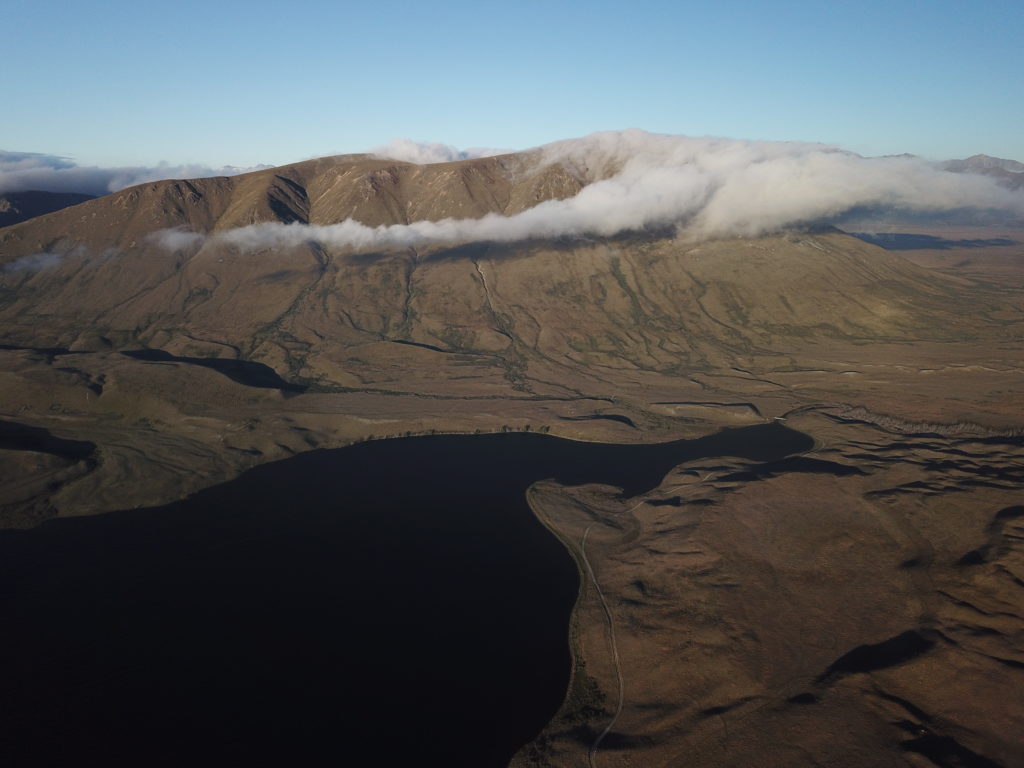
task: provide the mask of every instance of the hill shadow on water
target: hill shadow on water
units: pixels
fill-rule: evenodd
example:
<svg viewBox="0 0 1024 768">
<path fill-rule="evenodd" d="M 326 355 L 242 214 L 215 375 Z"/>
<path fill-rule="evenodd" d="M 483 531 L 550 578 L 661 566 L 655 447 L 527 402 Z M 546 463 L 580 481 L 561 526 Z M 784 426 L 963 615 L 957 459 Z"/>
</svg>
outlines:
<svg viewBox="0 0 1024 768">
<path fill-rule="evenodd" d="M 0 610 L 6 620 L 0 650 L 7 661 L 0 732 L 10 766 L 51 764 L 179 766 L 197 763 L 349 764 L 353 754 L 372 754 L 380 765 L 501 766 L 548 721 L 562 701 L 569 676 L 568 620 L 579 586 L 574 560 L 530 512 L 523 492 L 537 479 L 615 484 L 628 496 L 652 488 L 677 463 L 702 456 L 739 455 L 766 462 L 811 447 L 811 439 L 777 424 L 728 431 L 698 440 L 643 446 L 584 444 L 532 433 L 420 437 L 362 443 L 345 449 L 313 452 L 253 469 L 235 480 L 164 507 L 53 521 L 31 530 L 0 532 Z"/>
</svg>

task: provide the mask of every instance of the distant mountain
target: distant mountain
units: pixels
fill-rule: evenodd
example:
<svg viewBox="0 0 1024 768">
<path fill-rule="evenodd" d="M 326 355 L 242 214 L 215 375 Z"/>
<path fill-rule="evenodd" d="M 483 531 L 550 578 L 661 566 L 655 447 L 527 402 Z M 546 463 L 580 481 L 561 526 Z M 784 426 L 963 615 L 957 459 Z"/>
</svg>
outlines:
<svg viewBox="0 0 1024 768">
<path fill-rule="evenodd" d="M 93 199 L 93 195 L 81 193 L 67 193 L 40 191 L 23 191 L 7 193 L 0 195 L 0 227 L 12 225 L 42 215 L 53 212 Z"/>
<path fill-rule="evenodd" d="M 1024 163 L 1009 159 L 997 158 L 982 154 L 978 154 L 965 159 L 950 160 L 941 164 L 942 168 L 952 172 L 981 174 L 996 177 L 1005 185 L 1014 189 L 1024 188 Z"/>
<path fill-rule="evenodd" d="M 982 172 L 994 170 L 1001 170 L 1016 173 L 1024 173 L 1024 163 L 1009 159 L 998 158 L 982 154 L 978 154 L 962 160 L 950 160 L 943 164 L 946 170 L 957 172 Z"/>
</svg>

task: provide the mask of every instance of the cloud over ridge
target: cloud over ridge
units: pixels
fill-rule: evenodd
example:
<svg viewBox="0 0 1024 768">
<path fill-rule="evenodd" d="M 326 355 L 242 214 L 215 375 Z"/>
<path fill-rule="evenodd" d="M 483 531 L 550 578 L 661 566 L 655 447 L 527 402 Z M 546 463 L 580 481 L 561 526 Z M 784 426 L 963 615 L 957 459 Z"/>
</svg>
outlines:
<svg viewBox="0 0 1024 768">
<path fill-rule="evenodd" d="M 461 150 L 451 145 L 433 142 L 419 142 L 406 138 L 396 138 L 386 144 L 370 149 L 368 153 L 380 158 L 396 160 L 418 164 L 425 164 L 449 162 L 486 157 L 509 153 L 515 151 L 508 149 L 472 148 Z"/>
<path fill-rule="evenodd" d="M 362 251 L 483 241 L 501 242 L 573 236 L 608 236 L 655 227 L 675 226 L 692 237 L 755 236 L 797 225 L 831 221 L 856 208 L 881 207 L 922 213 L 972 208 L 1001 210 L 1016 218 L 1024 214 L 1024 195 L 1000 186 L 993 178 L 974 174 L 954 173 L 914 156 L 868 158 L 824 144 L 755 141 L 656 134 L 630 130 L 600 133 L 543 146 L 527 152 L 536 170 L 558 162 L 586 185 L 571 199 L 545 201 L 516 215 L 489 214 L 477 219 L 451 219 L 369 227 L 351 219 L 332 225 L 261 223 L 221 233 L 211 239 L 247 250 L 296 246 L 308 241 Z M 463 154 L 448 145 L 424 145 L 407 142 L 394 151 L 416 162 L 448 162 Z"/>
</svg>

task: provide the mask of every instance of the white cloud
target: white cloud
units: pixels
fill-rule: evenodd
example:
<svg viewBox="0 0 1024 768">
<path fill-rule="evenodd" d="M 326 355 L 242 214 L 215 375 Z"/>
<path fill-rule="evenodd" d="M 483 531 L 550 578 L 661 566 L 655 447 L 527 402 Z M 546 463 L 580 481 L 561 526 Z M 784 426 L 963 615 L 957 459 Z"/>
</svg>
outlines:
<svg viewBox="0 0 1024 768">
<path fill-rule="evenodd" d="M 74 192 L 101 195 L 141 183 L 165 179 L 234 175 L 270 166 L 260 166 L 256 168 L 240 168 L 229 166 L 214 168 L 196 164 L 174 165 L 164 163 L 151 167 L 138 167 L 134 166 L 107 168 L 91 166 L 80 166 L 68 158 L 38 153 L 11 152 L 0 150 L 0 193 L 34 190 L 54 192 Z"/>
<path fill-rule="evenodd" d="M 178 227 L 160 230 L 151 234 L 147 238 L 166 250 L 171 251 L 187 250 L 201 245 L 206 238 L 201 234 L 193 232 Z"/>
<path fill-rule="evenodd" d="M 0 267 L 0 273 L 6 274 L 25 273 L 32 273 L 57 266 L 65 258 L 64 254 L 49 252 L 40 252 L 23 257 Z"/>
</svg>

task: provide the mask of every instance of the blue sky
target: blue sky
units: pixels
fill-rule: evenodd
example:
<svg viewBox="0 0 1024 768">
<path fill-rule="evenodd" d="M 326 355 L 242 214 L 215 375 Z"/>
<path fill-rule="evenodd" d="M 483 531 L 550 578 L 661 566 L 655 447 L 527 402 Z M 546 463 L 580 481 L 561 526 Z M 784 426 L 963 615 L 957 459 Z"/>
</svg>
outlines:
<svg viewBox="0 0 1024 768">
<path fill-rule="evenodd" d="M 285 163 L 314 156 L 360 151 L 400 136 L 455 145 L 521 148 L 601 130 L 635 127 L 657 132 L 832 143 L 868 155 L 910 152 L 937 159 L 985 153 L 1024 161 L 1024 2 L 997 0 L 977 2 L 739 2 L 486 2 L 402 3 L 181 1 L 168 3 L 3 0 L 6 69 L 0 149 L 65 155 L 84 165 L 142 165 L 160 162 L 247 165 Z"/>
</svg>

